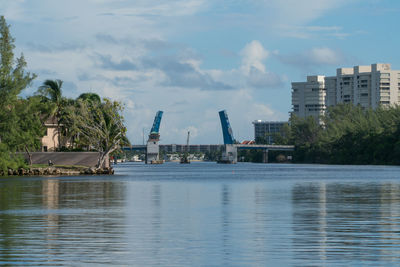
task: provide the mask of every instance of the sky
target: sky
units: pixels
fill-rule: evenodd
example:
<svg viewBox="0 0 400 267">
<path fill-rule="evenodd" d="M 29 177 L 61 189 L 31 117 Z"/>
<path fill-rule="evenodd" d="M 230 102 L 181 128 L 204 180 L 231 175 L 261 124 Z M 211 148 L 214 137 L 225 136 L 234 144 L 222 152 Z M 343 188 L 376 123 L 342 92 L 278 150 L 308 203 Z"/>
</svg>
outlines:
<svg viewBox="0 0 400 267">
<path fill-rule="evenodd" d="M 239 141 L 254 139 L 253 120 L 284 121 L 288 119 L 291 108 L 291 82 L 304 81 L 307 75 L 335 75 L 336 68 L 377 63 L 390 63 L 393 69 L 400 69 L 400 40 L 399 29 L 400 1 L 394 0 L 166 0 L 0 0 L 0 12 L 11 26 L 11 34 L 16 40 L 16 55 L 23 53 L 28 64 L 28 70 L 38 75 L 32 85 L 24 91 L 23 95 L 32 95 L 46 79 L 59 79 L 63 80 L 63 95 L 76 99 L 81 93 L 90 92 L 124 103 L 124 114 L 128 137 L 133 144 L 142 144 L 144 131 L 146 140 L 157 110 L 164 111 L 160 131 L 162 144 L 184 144 L 189 130 L 192 144 L 221 144 L 223 140 L 218 114 L 221 109 L 227 111 L 235 139 Z"/>
</svg>

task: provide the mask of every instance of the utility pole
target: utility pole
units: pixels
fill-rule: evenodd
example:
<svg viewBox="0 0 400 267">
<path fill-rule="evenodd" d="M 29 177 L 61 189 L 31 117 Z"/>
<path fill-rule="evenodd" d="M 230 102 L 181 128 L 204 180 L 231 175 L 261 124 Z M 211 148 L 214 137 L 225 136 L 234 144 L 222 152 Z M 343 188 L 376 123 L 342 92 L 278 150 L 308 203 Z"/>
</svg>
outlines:
<svg viewBox="0 0 400 267">
<path fill-rule="evenodd" d="M 143 142 L 142 140 L 144 146 L 145 143 L 145 141 L 144 130 L 146 129 L 142 128 L 142 132 Z"/>
</svg>

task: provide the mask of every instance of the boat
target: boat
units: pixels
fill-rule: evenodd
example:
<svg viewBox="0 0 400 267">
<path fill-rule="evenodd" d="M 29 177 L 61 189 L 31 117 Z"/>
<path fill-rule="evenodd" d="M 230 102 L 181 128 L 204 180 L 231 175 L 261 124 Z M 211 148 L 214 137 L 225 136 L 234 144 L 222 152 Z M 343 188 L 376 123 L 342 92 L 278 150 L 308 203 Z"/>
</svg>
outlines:
<svg viewBox="0 0 400 267">
<path fill-rule="evenodd" d="M 180 163 L 183 164 L 190 164 L 190 161 L 186 155 L 182 157 L 181 156 Z"/>
<path fill-rule="evenodd" d="M 153 160 L 149 163 L 152 164 L 162 164 L 166 161 L 162 160 Z"/>
<path fill-rule="evenodd" d="M 190 131 L 188 131 L 187 139 L 186 150 L 185 154 L 181 157 L 180 162 L 182 164 L 189 164 L 190 162 L 189 157 L 188 159 L 189 147 L 189 143 Z"/>
</svg>

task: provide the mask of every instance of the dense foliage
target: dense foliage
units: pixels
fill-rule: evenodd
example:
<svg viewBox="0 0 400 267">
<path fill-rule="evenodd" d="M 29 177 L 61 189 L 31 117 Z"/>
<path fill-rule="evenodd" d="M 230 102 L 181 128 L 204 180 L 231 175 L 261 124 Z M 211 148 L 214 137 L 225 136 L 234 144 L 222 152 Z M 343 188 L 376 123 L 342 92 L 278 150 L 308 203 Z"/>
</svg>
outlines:
<svg viewBox="0 0 400 267">
<path fill-rule="evenodd" d="M 23 54 L 18 58 L 14 58 L 14 40 L 9 31 L 9 26 L 6 22 L 5 18 L 1 15 L 0 20 L 0 106 L 0 171 L 6 172 L 8 168 L 23 167 L 23 161 L 15 156 L 10 155 L 10 151 L 17 151 L 21 138 L 23 142 L 25 139 L 20 132 L 22 126 L 17 124 L 18 121 L 23 120 L 23 115 L 19 111 L 25 112 L 32 106 L 22 106 L 18 96 L 31 82 L 37 76 L 25 71 L 26 63 Z"/>
<path fill-rule="evenodd" d="M 285 139 L 285 143 L 295 144 L 294 161 L 298 162 L 340 164 L 400 164 L 400 106 L 380 108 L 373 110 L 347 104 L 330 107 L 323 118 L 324 124 L 319 126 L 312 117 L 304 119 L 296 117 L 292 117 L 290 123 L 290 131 Z"/>
<path fill-rule="evenodd" d="M 120 113 L 121 113 L 123 108 L 120 103 L 106 99 L 102 102 L 97 101 L 100 99 L 95 97 L 93 98 L 81 98 L 76 101 L 75 105 L 69 107 L 66 118 L 66 122 L 67 128 L 74 132 L 78 133 L 79 138 L 84 139 L 87 145 L 100 152 L 97 167 L 101 167 L 109 154 L 118 149 L 120 145 L 127 142 L 125 137 L 126 129 L 124 125 L 124 120 Z"/>
</svg>

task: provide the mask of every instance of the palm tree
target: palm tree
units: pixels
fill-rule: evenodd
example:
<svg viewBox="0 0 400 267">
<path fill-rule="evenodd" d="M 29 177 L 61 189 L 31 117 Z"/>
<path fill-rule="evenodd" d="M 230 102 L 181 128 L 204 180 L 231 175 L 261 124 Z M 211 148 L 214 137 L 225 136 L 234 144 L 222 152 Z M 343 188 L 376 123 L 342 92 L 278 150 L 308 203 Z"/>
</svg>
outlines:
<svg viewBox="0 0 400 267">
<path fill-rule="evenodd" d="M 43 84 L 43 85 L 39 87 L 39 93 L 43 96 L 45 97 L 54 104 L 54 109 L 51 113 L 51 115 L 56 117 L 57 123 L 58 145 L 58 149 L 60 149 L 61 141 L 61 132 L 60 127 L 62 119 L 62 114 L 65 102 L 65 100 L 62 95 L 62 87 L 63 81 L 58 79 L 54 80 L 46 80 Z"/>
<path fill-rule="evenodd" d="M 82 99 L 84 101 L 89 101 L 96 104 L 100 104 L 101 103 L 101 99 L 99 95 L 95 93 L 82 93 L 77 99 L 77 100 Z"/>
</svg>

